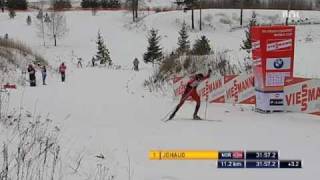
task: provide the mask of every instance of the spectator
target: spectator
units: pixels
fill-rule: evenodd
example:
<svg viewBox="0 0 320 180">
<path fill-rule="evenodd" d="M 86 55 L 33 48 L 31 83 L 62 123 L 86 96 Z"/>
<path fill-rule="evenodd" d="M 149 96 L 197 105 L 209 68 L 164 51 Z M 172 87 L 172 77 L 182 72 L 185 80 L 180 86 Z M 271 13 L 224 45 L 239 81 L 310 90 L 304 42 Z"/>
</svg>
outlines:
<svg viewBox="0 0 320 180">
<path fill-rule="evenodd" d="M 30 86 L 32 87 L 36 86 L 36 77 L 35 72 L 36 74 L 35 67 L 34 69 L 33 65 L 29 64 L 28 68 L 29 78 Z"/>
<path fill-rule="evenodd" d="M 66 68 L 67 68 L 65 64 L 63 63 L 62 63 L 59 68 L 59 73 L 61 74 L 61 78 L 62 82 L 65 82 L 66 74 Z"/>
</svg>

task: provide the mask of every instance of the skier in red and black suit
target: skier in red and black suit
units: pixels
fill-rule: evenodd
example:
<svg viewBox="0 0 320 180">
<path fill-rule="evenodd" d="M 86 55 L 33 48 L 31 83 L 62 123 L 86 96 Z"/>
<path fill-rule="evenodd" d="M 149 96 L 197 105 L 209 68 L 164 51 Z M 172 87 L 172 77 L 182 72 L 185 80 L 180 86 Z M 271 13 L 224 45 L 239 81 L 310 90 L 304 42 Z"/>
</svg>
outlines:
<svg viewBox="0 0 320 180">
<path fill-rule="evenodd" d="M 201 118 L 197 115 L 200 107 L 200 97 L 197 92 L 197 87 L 201 82 L 209 77 L 211 73 L 211 70 L 209 70 L 207 75 L 205 76 L 202 74 L 197 74 L 190 79 L 186 86 L 186 88 L 181 98 L 179 103 L 176 108 L 171 115 L 170 114 L 169 120 L 173 119 L 175 115 L 177 112 L 188 98 L 189 97 L 193 98 L 191 99 L 195 101 L 196 101 L 196 105 L 195 110 L 193 115 L 193 119 L 197 120 L 201 120 Z"/>
</svg>

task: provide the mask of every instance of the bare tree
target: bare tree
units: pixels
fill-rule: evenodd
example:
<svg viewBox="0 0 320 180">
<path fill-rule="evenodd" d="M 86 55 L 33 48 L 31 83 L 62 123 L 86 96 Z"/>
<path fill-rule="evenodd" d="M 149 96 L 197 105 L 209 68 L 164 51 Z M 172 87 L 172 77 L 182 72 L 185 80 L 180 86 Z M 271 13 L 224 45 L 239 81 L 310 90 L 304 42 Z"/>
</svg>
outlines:
<svg viewBox="0 0 320 180">
<path fill-rule="evenodd" d="M 49 19 L 50 19 L 47 23 L 46 21 L 47 33 L 48 37 L 54 40 L 54 46 L 57 46 L 57 39 L 61 39 L 66 35 L 68 31 L 66 18 L 63 13 L 64 12 L 52 10 L 53 11 L 49 13 Z"/>
</svg>

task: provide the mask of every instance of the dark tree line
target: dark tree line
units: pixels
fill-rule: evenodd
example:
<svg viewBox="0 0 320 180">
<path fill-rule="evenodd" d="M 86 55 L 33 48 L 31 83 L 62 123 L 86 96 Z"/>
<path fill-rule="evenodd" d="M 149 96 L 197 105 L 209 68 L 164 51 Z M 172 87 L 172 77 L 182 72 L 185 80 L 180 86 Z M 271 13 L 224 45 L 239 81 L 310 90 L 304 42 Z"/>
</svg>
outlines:
<svg viewBox="0 0 320 180">
<path fill-rule="evenodd" d="M 67 9 L 71 8 L 72 6 L 70 0 L 51 0 L 51 7 L 56 10 Z"/>
<path fill-rule="evenodd" d="M 314 8 L 312 2 L 313 1 L 299 0 L 200 0 L 176 0 L 176 4 L 180 5 L 187 3 L 190 4 L 190 2 L 195 2 L 194 6 L 192 7 L 198 9 L 199 7 L 199 2 L 201 2 L 201 4 L 202 8 L 206 9 L 213 8 L 234 9 L 238 9 L 242 8 L 247 9 L 287 9 L 289 4 L 290 4 L 292 10 L 309 10 Z M 316 7 L 320 8 L 320 1 L 316 0 L 315 3 Z M 189 7 L 187 6 L 187 8 L 191 8 Z"/>
<path fill-rule="evenodd" d="M 120 0 L 82 0 L 81 3 L 81 7 L 84 8 L 120 8 L 121 6 Z"/>
<path fill-rule="evenodd" d="M 28 8 L 28 4 L 27 0 L 1 0 L 2 2 L 2 6 L 8 8 L 8 9 L 19 10 L 26 10 Z"/>
</svg>

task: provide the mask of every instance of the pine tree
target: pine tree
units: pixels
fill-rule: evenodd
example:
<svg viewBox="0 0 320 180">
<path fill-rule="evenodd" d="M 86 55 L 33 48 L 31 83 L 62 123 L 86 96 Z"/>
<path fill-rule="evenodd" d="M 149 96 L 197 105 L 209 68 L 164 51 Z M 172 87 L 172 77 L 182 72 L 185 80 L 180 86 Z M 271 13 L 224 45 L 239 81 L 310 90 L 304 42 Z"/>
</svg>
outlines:
<svg viewBox="0 0 320 180">
<path fill-rule="evenodd" d="M 121 6 L 120 0 L 110 0 L 109 6 L 111 7 L 109 8 L 120 8 Z"/>
<path fill-rule="evenodd" d="M 163 58 L 162 49 L 159 44 L 161 38 L 158 34 L 158 31 L 154 29 L 151 29 L 149 33 L 148 40 L 149 45 L 147 49 L 147 52 L 145 53 L 143 58 L 145 63 L 152 63 L 154 64 L 160 62 L 162 59 Z"/>
<path fill-rule="evenodd" d="M 68 9 L 72 7 L 70 0 L 52 0 L 51 3 L 52 3 L 51 5 L 53 9 L 57 10 Z"/>
<path fill-rule="evenodd" d="M 100 2 L 100 6 L 103 8 L 110 8 L 110 5 L 109 0 L 101 0 Z"/>
<path fill-rule="evenodd" d="M 81 3 L 81 7 L 84 8 L 90 8 L 91 6 L 91 0 L 82 0 Z"/>
<path fill-rule="evenodd" d="M 201 38 L 197 40 L 196 41 L 193 47 L 192 53 L 195 55 L 207 55 L 211 53 L 210 41 L 208 40 L 206 36 L 201 36 Z"/>
<path fill-rule="evenodd" d="M 190 47 L 190 41 L 188 39 L 189 35 L 188 37 L 187 31 L 187 27 L 185 22 L 183 22 L 181 30 L 179 31 L 179 35 L 180 35 L 178 39 L 178 52 L 180 53 L 184 53 L 189 51 Z"/>
<path fill-rule="evenodd" d="M 0 8 L 2 9 L 4 6 L 4 1 L 2 0 L 0 0 Z"/>
<path fill-rule="evenodd" d="M 102 36 L 100 32 L 100 31 L 98 32 L 97 43 L 96 41 L 98 50 L 96 57 L 96 60 L 101 62 L 99 63 L 101 64 L 105 64 L 103 65 L 109 64 L 107 65 L 112 65 L 112 59 L 111 61 L 109 50 L 107 49 Z"/>
<path fill-rule="evenodd" d="M 246 38 L 247 39 L 243 40 L 243 45 L 241 45 L 241 47 L 243 50 L 247 50 L 247 51 L 251 50 L 252 46 L 251 41 L 251 35 L 250 31 L 251 27 L 257 25 L 256 14 L 253 10 L 252 14 L 249 24 L 248 28 L 245 30 Z"/>
<path fill-rule="evenodd" d="M 31 25 L 32 22 L 31 17 L 29 14 L 26 20 L 27 24 L 27 25 Z"/>
</svg>

